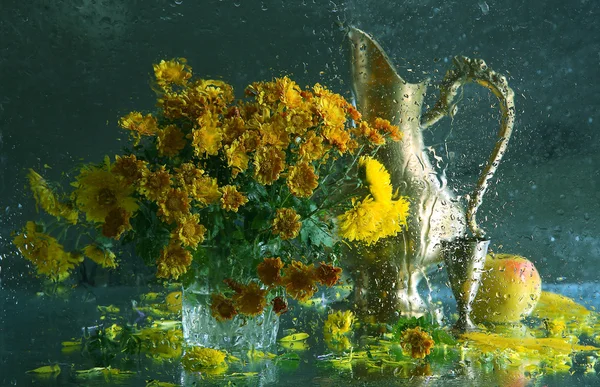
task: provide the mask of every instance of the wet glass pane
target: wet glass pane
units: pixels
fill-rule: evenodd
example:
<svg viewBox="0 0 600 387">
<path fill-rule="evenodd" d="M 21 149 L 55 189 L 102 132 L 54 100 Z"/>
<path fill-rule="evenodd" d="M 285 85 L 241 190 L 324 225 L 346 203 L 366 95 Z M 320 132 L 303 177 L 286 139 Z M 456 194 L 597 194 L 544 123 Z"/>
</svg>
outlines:
<svg viewBox="0 0 600 387">
<path fill-rule="evenodd" d="M 600 165 L 599 105 L 600 7 L 595 1 L 512 1 L 266 0 L 142 1 L 86 0 L 25 2 L 2 0 L 0 26 L 0 385 L 297 385 L 309 383 L 317 385 L 595 385 L 600 383 L 599 257 Z"/>
</svg>

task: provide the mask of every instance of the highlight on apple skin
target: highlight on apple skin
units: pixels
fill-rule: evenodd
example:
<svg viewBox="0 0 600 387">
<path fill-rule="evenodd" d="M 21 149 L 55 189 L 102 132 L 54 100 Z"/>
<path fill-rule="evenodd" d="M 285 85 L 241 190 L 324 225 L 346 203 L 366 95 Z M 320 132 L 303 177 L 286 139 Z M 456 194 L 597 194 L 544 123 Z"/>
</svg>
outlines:
<svg viewBox="0 0 600 387">
<path fill-rule="evenodd" d="M 508 323 L 517 322 L 531 313 L 535 307 L 541 295 L 542 287 L 541 278 L 533 263 L 529 260 L 521 256 L 509 254 L 488 254 L 479 290 L 473 303 L 471 317 L 475 323 L 491 322 L 496 323 Z"/>
</svg>

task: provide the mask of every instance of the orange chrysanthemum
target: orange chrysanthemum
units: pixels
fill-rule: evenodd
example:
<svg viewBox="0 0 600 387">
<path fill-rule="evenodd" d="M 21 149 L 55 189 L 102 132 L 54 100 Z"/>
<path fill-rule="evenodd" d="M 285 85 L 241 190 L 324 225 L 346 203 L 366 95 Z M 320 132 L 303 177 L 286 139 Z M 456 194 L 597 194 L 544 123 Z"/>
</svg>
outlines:
<svg viewBox="0 0 600 387">
<path fill-rule="evenodd" d="M 285 314 L 288 310 L 288 306 L 287 302 L 281 297 L 279 296 L 274 298 L 273 297 L 272 303 L 273 307 L 273 311 L 278 315 Z"/>
<path fill-rule="evenodd" d="M 217 321 L 221 321 L 231 320 L 238 313 L 232 300 L 228 298 L 222 294 L 211 294 L 211 314 Z"/>
<path fill-rule="evenodd" d="M 300 221 L 301 217 L 296 212 L 293 208 L 283 208 L 277 210 L 275 218 L 272 225 L 272 231 L 275 235 L 279 235 L 282 240 L 292 239 L 298 236 L 302 225 Z"/>
<path fill-rule="evenodd" d="M 123 156 L 115 155 L 115 162 L 112 167 L 111 172 L 116 175 L 121 176 L 127 183 L 132 184 L 140 180 L 143 172 L 146 168 L 146 162 L 142 160 L 138 160 L 136 156 L 132 154 L 132 155 Z"/>
<path fill-rule="evenodd" d="M 186 143 L 184 137 L 184 133 L 175 125 L 169 125 L 158 132 L 157 141 L 157 147 L 160 156 L 174 157 L 185 147 Z"/>
<path fill-rule="evenodd" d="M 389 134 L 393 141 L 401 141 L 403 134 L 396 125 L 392 125 L 388 120 L 380 118 L 376 118 L 373 127 L 377 130 L 384 133 Z"/>
<path fill-rule="evenodd" d="M 400 341 L 402 348 L 405 352 L 410 353 L 411 357 L 418 359 L 421 359 L 430 354 L 431 351 L 435 343 L 431 336 L 426 332 L 422 331 L 418 325 L 416 328 L 407 328 L 402 334 Z"/>
<path fill-rule="evenodd" d="M 237 187 L 232 185 L 228 185 L 221 188 L 222 195 L 221 198 L 221 207 L 227 211 L 237 212 L 240 206 L 242 206 L 248 202 L 247 197 L 241 193 L 237 191 Z"/>
<path fill-rule="evenodd" d="M 173 84 L 182 86 L 187 84 L 187 80 L 191 78 L 192 74 L 191 66 L 187 65 L 185 59 L 175 59 L 167 61 L 163 60 L 158 64 L 153 65 L 154 72 L 157 82 L 161 87 L 166 88 L 170 87 Z"/>
<path fill-rule="evenodd" d="M 171 189 L 158 203 L 159 208 L 158 211 L 158 215 L 162 217 L 167 223 L 173 223 L 185 215 L 189 214 L 190 204 L 190 199 L 186 192 L 180 189 Z"/>
<path fill-rule="evenodd" d="M 341 277 L 342 272 L 342 268 L 334 266 L 330 264 L 326 264 L 325 262 L 321 262 L 319 267 L 315 269 L 315 276 L 317 281 L 321 284 L 329 287 L 333 286 L 338 283 Z"/>
<path fill-rule="evenodd" d="M 272 146 L 260 146 L 257 150 L 254 156 L 254 165 L 255 169 L 254 176 L 258 182 L 264 185 L 270 185 L 278 179 L 280 174 L 284 169 L 285 163 L 285 154 L 283 151 Z"/>
<path fill-rule="evenodd" d="M 118 240 L 122 234 L 126 231 L 131 229 L 130 220 L 131 214 L 124 209 L 120 208 L 113 208 L 108 214 L 105 219 L 102 229 L 102 233 L 105 237 L 112 238 Z"/>
<path fill-rule="evenodd" d="M 287 185 L 291 193 L 297 197 L 306 198 L 310 197 L 315 189 L 318 185 L 318 177 L 315 173 L 313 166 L 307 162 L 301 162 L 289 168 L 287 179 Z"/>
<path fill-rule="evenodd" d="M 205 226 L 199 223 L 199 214 L 184 214 L 178 221 L 177 227 L 172 231 L 171 237 L 177 239 L 185 246 L 195 248 L 204 241 L 204 237 L 207 230 Z"/>
<path fill-rule="evenodd" d="M 288 294 L 293 298 L 300 301 L 305 301 L 311 298 L 318 289 L 315 283 L 316 279 L 314 273 L 314 269 L 313 265 L 306 265 L 299 261 L 292 261 L 292 264 L 288 266 L 284 269 L 284 274 L 282 280 L 282 284 L 285 288 Z"/>
<path fill-rule="evenodd" d="M 270 122 L 261 124 L 259 127 L 259 131 L 261 135 L 261 143 L 266 146 L 270 146 L 274 147 L 278 149 L 284 149 L 288 147 L 290 140 L 289 135 L 286 131 L 285 125 L 285 121 L 282 119 L 277 120 L 273 119 Z"/>
<path fill-rule="evenodd" d="M 382 145 L 386 142 L 385 138 L 381 133 L 381 132 L 376 129 L 371 127 L 367 122 L 363 121 L 359 123 L 357 130 L 358 135 L 363 137 L 367 139 L 371 143 L 375 145 Z"/>
<path fill-rule="evenodd" d="M 279 285 L 281 278 L 281 269 L 285 266 L 279 257 L 276 258 L 265 258 L 257 267 L 257 271 L 259 279 L 266 285 L 269 286 Z"/>
<path fill-rule="evenodd" d="M 258 283 L 254 282 L 251 282 L 246 285 L 241 285 L 241 288 L 239 292 L 233 296 L 234 303 L 239 313 L 249 316 L 256 316 L 262 313 L 267 303 L 266 299 L 267 289 L 261 289 Z"/>
<path fill-rule="evenodd" d="M 352 150 L 356 147 L 355 141 L 351 137 L 349 132 L 343 128 L 333 127 L 326 127 L 323 132 L 323 135 L 330 144 L 337 148 L 340 153 L 343 153 Z"/>
<path fill-rule="evenodd" d="M 139 191 L 150 200 L 157 201 L 163 198 L 168 193 L 171 188 L 171 176 L 163 165 L 159 169 L 153 172 L 147 169 L 142 172 L 142 177 L 139 184 Z"/>
<path fill-rule="evenodd" d="M 191 253 L 178 244 L 172 242 L 163 249 L 157 262 L 157 277 L 160 278 L 173 279 L 177 280 L 181 275 L 186 273 L 192 261 L 192 257 Z"/>
</svg>

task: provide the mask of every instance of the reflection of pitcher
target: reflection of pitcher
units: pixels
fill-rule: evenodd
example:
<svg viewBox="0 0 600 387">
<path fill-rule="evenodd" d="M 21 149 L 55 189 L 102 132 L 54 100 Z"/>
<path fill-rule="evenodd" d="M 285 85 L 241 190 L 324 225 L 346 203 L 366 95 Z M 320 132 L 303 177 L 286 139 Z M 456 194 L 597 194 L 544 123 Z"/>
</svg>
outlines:
<svg viewBox="0 0 600 387">
<path fill-rule="evenodd" d="M 408 83 L 398 75 L 380 46 L 367 34 L 355 28 L 351 28 L 348 35 L 352 45 L 352 67 L 353 85 L 358 107 L 367 121 L 372 121 L 376 117 L 384 117 L 400 127 L 403 132 L 403 141 L 389 144 L 379 152 L 378 157 L 391 173 L 393 186 L 411 201 L 411 214 L 407 229 L 394 240 L 382 243 L 372 248 L 365 247 L 353 268 L 355 272 L 355 298 L 358 308 L 382 321 L 386 321 L 396 311 L 406 314 L 422 314 L 427 308 L 417 291 L 417 284 L 423 277 L 428 266 L 442 261 L 442 242 L 451 242 L 466 236 L 467 226 L 475 238 L 483 239 L 484 233 L 476 224 L 475 216 L 487 186 L 506 148 L 514 121 L 513 92 L 507 85 L 505 78 L 488 69 L 483 61 L 464 58 L 455 58 L 455 69 L 448 72 L 441 86 L 440 99 L 432 109 L 421 116 L 427 81 L 415 84 Z M 455 107 L 453 100 L 460 86 L 472 80 L 490 89 L 499 98 L 503 116 L 500 137 L 466 210 L 447 186 L 444 177 L 437 174 L 424 148 L 422 130 L 432 125 L 444 116 L 453 114 Z"/>
</svg>

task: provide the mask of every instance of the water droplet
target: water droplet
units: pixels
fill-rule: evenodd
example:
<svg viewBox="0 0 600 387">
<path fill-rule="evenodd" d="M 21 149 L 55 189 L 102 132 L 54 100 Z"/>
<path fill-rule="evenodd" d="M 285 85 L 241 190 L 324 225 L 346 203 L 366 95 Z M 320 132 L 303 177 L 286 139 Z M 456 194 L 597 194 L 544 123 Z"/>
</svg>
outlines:
<svg viewBox="0 0 600 387">
<path fill-rule="evenodd" d="M 261 2 L 261 10 L 263 11 L 267 11 L 268 9 L 269 8 L 265 5 L 264 1 L 262 4 Z"/>
<path fill-rule="evenodd" d="M 478 4 L 483 14 L 486 15 L 489 13 L 490 8 L 488 4 L 485 1 L 481 0 Z"/>
<path fill-rule="evenodd" d="M 237 1 L 239 2 L 235 2 L 232 4 L 236 7 L 240 7 L 241 6 L 241 2 Z"/>
<path fill-rule="evenodd" d="M 183 0 L 174 0 L 174 3 L 177 5 L 181 5 L 183 2 Z"/>
</svg>

